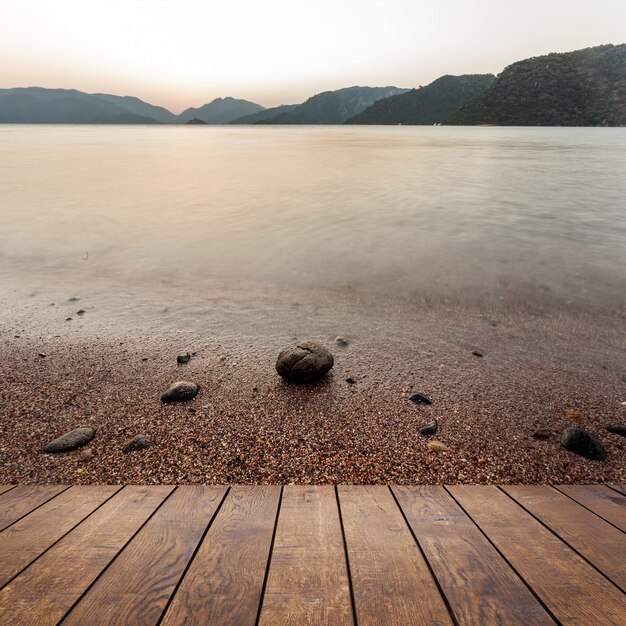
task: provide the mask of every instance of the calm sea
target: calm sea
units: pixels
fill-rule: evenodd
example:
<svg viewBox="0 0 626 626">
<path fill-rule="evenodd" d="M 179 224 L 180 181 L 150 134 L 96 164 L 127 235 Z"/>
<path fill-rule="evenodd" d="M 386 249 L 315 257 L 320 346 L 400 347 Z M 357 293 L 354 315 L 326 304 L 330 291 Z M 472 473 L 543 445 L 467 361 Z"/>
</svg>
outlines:
<svg viewBox="0 0 626 626">
<path fill-rule="evenodd" d="M 303 293 L 361 293 L 389 298 L 419 299 L 493 306 L 552 306 L 623 311 L 626 295 L 626 129 L 385 127 L 233 127 L 0 126 L 0 287 L 17 293 L 37 292 L 60 298 L 81 291 L 154 302 L 197 298 L 225 287 L 240 294 Z"/>
</svg>

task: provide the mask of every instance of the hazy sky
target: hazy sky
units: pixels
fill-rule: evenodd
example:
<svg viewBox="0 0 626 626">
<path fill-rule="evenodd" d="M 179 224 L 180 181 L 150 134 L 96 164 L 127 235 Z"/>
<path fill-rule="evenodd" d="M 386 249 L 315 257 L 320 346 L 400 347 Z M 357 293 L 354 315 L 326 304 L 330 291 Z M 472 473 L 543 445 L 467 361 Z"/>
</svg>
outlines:
<svg viewBox="0 0 626 626">
<path fill-rule="evenodd" d="M 355 85 L 412 87 L 428 83 L 444 73 L 497 73 L 513 61 L 554 51 L 566 51 L 601 44 L 626 42 L 626 0 L 219 0 L 0 0 L 0 87 L 32 86 L 76 88 L 85 91 L 132 95 L 177 111 L 228 95 L 252 100 L 267 106 L 301 101 L 320 91 Z"/>
</svg>

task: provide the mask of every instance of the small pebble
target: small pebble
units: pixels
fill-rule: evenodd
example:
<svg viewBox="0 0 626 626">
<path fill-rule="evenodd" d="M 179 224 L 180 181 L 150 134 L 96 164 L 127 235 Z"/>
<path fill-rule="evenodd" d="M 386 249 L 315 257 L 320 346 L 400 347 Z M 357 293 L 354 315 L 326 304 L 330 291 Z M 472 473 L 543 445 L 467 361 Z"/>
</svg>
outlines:
<svg viewBox="0 0 626 626">
<path fill-rule="evenodd" d="M 576 410 L 572 409 L 566 409 L 564 413 L 567 417 L 580 420 L 585 418 L 585 416 L 580 412 Z"/>
<path fill-rule="evenodd" d="M 429 450 L 435 452 L 439 453 L 440 452 L 448 451 L 449 449 L 446 445 L 439 441 L 435 440 L 428 442 L 427 446 Z"/>
<path fill-rule="evenodd" d="M 477 357 L 483 357 L 483 353 L 482 353 L 478 351 L 473 351 L 472 354 L 473 355 Z"/>
<path fill-rule="evenodd" d="M 348 385 L 352 385 L 356 384 L 357 381 L 353 378 L 352 377 L 348 377 L 346 380 L 346 383 L 350 384 Z"/>
<path fill-rule="evenodd" d="M 184 354 L 182 354 L 177 356 L 177 363 L 180 364 L 185 364 L 189 362 L 191 358 L 191 354 L 192 353 L 188 352 Z"/>
<path fill-rule="evenodd" d="M 535 439 L 540 439 L 542 440 L 549 439 L 551 435 L 550 431 L 546 429 L 539 429 L 532 433 L 531 437 Z"/>
<path fill-rule="evenodd" d="M 605 426 L 606 430 L 609 432 L 623 436 L 626 436 L 626 425 L 620 424 L 611 424 Z"/>
<path fill-rule="evenodd" d="M 123 453 L 127 454 L 131 452 L 138 451 L 144 449 L 149 445 L 144 435 L 136 435 L 123 446 L 122 451 Z"/>
<path fill-rule="evenodd" d="M 415 404 L 422 405 L 431 405 L 432 403 L 431 399 L 424 395 L 420 393 L 416 393 L 409 396 L 409 400 Z"/>
<path fill-rule="evenodd" d="M 424 436 L 429 436 L 433 435 L 437 432 L 438 428 L 438 424 L 437 420 L 433 420 L 426 425 L 420 428 L 418 432 Z"/>
<path fill-rule="evenodd" d="M 334 342 L 336 346 L 344 348 L 348 346 L 349 344 L 348 340 L 343 337 L 339 336 L 337 336 L 334 341 Z"/>
<path fill-rule="evenodd" d="M 92 448 L 87 448 L 81 449 L 78 453 L 77 458 L 79 462 L 86 462 L 92 459 L 93 457 L 93 452 Z"/>
<path fill-rule="evenodd" d="M 179 381 L 171 384 L 169 388 L 161 395 L 161 401 L 164 403 L 181 402 L 193 399 L 198 394 L 199 389 L 198 385 L 192 382 L 184 381 Z"/>
<path fill-rule="evenodd" d="M 47 355 L 44 353 L 38 353 L 38 356 L 42 358 L 46 358 Z"/>
<path fill-rule="evenodd" d="M 86 312 L 86 311 L 82 309 L 76 312 L 77 315 L 80 316 L 84 315 Z"/>
</svg>

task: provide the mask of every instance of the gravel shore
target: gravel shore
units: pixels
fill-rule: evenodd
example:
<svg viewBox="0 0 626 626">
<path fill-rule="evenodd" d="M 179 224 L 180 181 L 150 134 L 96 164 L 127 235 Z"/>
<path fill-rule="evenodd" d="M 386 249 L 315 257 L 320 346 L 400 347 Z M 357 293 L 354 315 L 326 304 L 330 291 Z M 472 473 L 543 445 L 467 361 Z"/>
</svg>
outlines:
<svg viewBox="0 0 626 626">
<path fill-rule="evenodd" d="M 297 386 L 282 381 L 273 368 L 279 349 L 295 338 L 287 332 L 301 329 L 293 319 L 273 325 L 264 336 L 233 334 L 200 336 L 195 329 L 145 336 L 102 335 L 89 328 L 89 309 L 80 332 L 51 329 L 44 335 L 15 323 L 6 327 L 0 357 L 0 483 L 401 483 L 618 483 L 626 481 L 625 438 L 605 431 L 604 425 L 626 421 L 626 371 L 623 367 L 623 320 L 561 314 L 541 317 L 524 314 L 494 317 L 479 312 L 432 310 L 422 312 L 418 325 L 389 318 L 386 334 L 363 319 L 354 321 L 351 334 L 345 318 L 333 329 L 326 318 L 309 319 L 310 338 L 332 349 L 336 365 L 320 383 Z M 579 426 L 598 438 L 609 453 L 606 462 L 588 460 L 560 448 L 558 435 L 566 426 Z M 57 436 L 81 426 L 96 428 L 96 436 L 85 449 L 59 454 L 43 454 L 42 447 Z M 187 403 L 161 404 L 159 395 L 175 380 L 190 380 L 201 386 L 198 396 Z M 145 435 L 149 446 L 126 454 L 121 449 L 136 435 Z M 423 437 L 417 431 L 435 418 L 439 425 L 435 437 Z M 432 405 L 415 405 L 408 397 L 419 392 L 432 399 Z M 334 345 L 334 337 L 341 332 L 348 340 L 347 348 Z M 539 428 L 551 433 L 546 441 L 530 437 Z M 196 353 L 186 365 L 177 363 L 177 354 Z M 440 453 L 428 449 L 434 439 L 448 448 Z"/>
</svg>

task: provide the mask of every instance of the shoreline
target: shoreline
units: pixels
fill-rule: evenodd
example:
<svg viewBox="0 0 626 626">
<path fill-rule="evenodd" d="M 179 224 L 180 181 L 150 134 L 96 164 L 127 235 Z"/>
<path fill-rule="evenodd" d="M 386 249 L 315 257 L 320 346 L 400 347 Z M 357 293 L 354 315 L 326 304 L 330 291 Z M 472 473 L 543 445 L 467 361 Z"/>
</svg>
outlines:
<svg viewBox="0 0 626 626">
<path fill-rule="evenodd" d="M 367 483 L 371 484 L 514 483 L 620 483 L 626 481 L 624 439 L 603 429 L 606 423 L 624 423 L 626 408 L 620 405 L 626 388 L 621 320 L 563 312 L 539 318 L 524 314 L 500 314 L 496 321 L 480 311 L 422 310 L 419 321 L 391 317 L 373 328 L 366 313 L 354 318 L 351 332 L 341 333 L 346 323 L 341 319 L 331 333 L 327 318 L 291 313 L 261 336 L 234 327 L 230 333 L 199 334 L 195 329 L 171 332 L 110 336 L 85 316 L 85 332 L 43 333 L 11 324 L 0 358 L 0 483 L 36 483 L 284 484 Z M 336 364 L 327 377 L 315 385 L 296 386 L 284 383 L 273 370 L 277 353 L 293 336 L 288 332 L 310 327 L 308 337 L 331 348 Z M 81 425 L 96 427 L 92 459 L 81 461 L 80 451 L 53 455 L 42 454 L 41 447 L 54 438 Z M 579 426 L 598 438 L 609 452 L 605 463 L 586 459 L 560 448 L 559 433 L 566 426 Z M 164 406 L 159 400 L 161 392 L 174 380 L 189 380 L 200 384 L 200 394 L 190 402 Z M 436 418 L 440 424 L 436 439 L 448 446 L 448 452 L 430 452 L 418 429 Z M 124 455 L 121 447 L 137 434 L 147 436 L 149 448 Z M 415 406 L 407 397 L 416 391 L 432 398 L 432 406 Z M 189 350 L 197 353 L 187 365 L 177 365 L 176 356 Z M 548 441 L 534 440 L 530 434 L 545 427 L 552 432 Z M 332 344 L 336 334 L 344 334 L 350 344 L 344 349 Z M 583 419 L 568 418 L 565 411 L 578 411 Z"/>
</svg>

